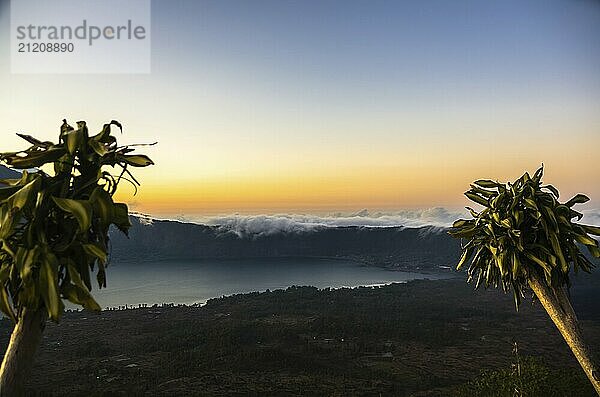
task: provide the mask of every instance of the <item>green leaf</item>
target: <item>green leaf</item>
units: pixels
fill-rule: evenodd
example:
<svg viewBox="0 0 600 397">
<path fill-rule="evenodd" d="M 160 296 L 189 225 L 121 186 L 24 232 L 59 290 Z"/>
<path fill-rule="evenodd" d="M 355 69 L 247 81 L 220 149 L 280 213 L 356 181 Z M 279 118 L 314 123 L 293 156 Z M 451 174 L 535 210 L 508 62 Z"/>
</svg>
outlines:
<svg viewBox="0 0 600 397">
<path fill-rule="evenodd" d="M 466 206 L 468 207 L 464 207 L 468 210 L 472 217 L 477 218 L 479 218 L 486 210 L 482 211 L 482 213 L 481 214 L 476 212 L 473 208 Z"/>
<path fill-rule="evenodd" d="M 0 269 L 0 284 L 4 285 L 4 281 L 5 283 L 8 279 L 9 278 L 12 267 L 9 263 L 4 263 Z"/>
<path fill-rule="evenodd" d="M 576 204 L 581 204 L 585 203 L 589 201 L 589 197 L 588 197 L 585 195 L 582 194 L 578 194 L 572 198 L 563 205 L 566 205 L 567 207 L 571 207 Z"/>
<path fill-rule="evenodd" d="M 28 135 L 17 133 L 16 135 L 30 143 L 36 146 L 40 146 L 44 145 L 44 142 L 41 141 L 29 135 Z"/>
<path fill-rule="evenodd" d="M 80 287 L 69 283 L 65 283 L 61 288 L 61 292 L 63 296 L 71 302 L 75 304 L 83 306 L 85 309 L 95 311 L 102 311 L 100 306 L 85 287 Z"/>
<path fill-rule="evenodd" d="M 111 140 L 111 125 L 115 125 L 120 129 L 122 134 L 122 126 L 119 122 L 115 120 L 111 120 L 111 122 L 110 123 L 104 124 L 103 128 L 99 134 L 95 135 L 92 139 L 98 142 L 107 143 L 112 143 L 110 142 L 115 140 L 114 139 L 114 138 Z"/>
<path fill-rule="evenodd" d="M 471 255 L 473 251 L 473 248 L 467 248 L 469 249 L 465 249 L 458 264 L 456 266 L 456 270 L 460 270 L 464 263 L 468 260 Z"/>
<path fill-rule="evenodd" d="M 57 146 L 53 146 L 46 150 L 27 153 L 26 156 L 20 156 L 16 155 L 6 158 L 5 159 L 6 163 L 12 167 L 19 169 L 39 168 L 45 164 L 54 162 L 64 155 L 67 152 L 65 148 Z"/>
<path fill-rule="evenodd" d="M 80 149 L 83 141 L 83 129 L 77 129 L 66 134 L 64 138 L 66 142 L 68 152 L 72 155 L 74 155 L 76 151 Z"/>
<path fill-rule="evenodd" d="M 574 210 L 570 210 L 569 215 L 570 219 L 575 218 L 579 221 L 583 218 L 583 214 L 579 212 Z"/>
<path fill-rule="evenodd" d="M 528 198 L 524 198 L 523 200 L 526 207 L 533 210 L 538 210 L 538 207 L 536 203 L 533 199 Z"/>
<path fill-rule="evenodd" d="M 524 254 L 526 255 L 526 256 L 535 263 L 537 264 L 544 269 L 545 272 L 549 274 L 549 272 L 550 274 L 552 269 L 543 261 L 534 255 L 528 252 Z"/>
<path fill-rule="evenodd" d="M 124 162 L 129 165 L 136 167 L 145 167 L 154 164 L 152 160 L 147 156 L 143 155 L 122 155 L 124 156 L 120 156 L 120 160 Z"/>
<path fill-rule="evenodd" d="M 95 215 L 100 218 L 101 223 L 106 226 L 110 224 L 113 218 L 114 214 L 114 203 L 110 194 L 101 186 L 97 186 L 94 190 L 90 196 L 89 201 L 91 202 L 93 209 Z"/>
<path fill-rule="evenodd" d="M 479 204 L 486 207 L 489 205 L 487 200 L 484 198 L 476 194 L 472 193 L 469 191 L 464 193 L 466 197 L 470 199 L 470 200 Z"/>
<path fill-rule="evenodd" d="M 67 262 L 67 268 L 69 276 L 71 280 L 75 285 L 80 287 L 88 291 L 89 291 L 83 281 L 79 272 L 76 268 L 73 261 L 69 259 Z"/>
<path fill-rule="evenodd" d="M 541 179 L 543 175 L 543 169 L 544 167 L 542 163 L 542 166 L 536 170 L 535 174 L 534 175 L 533 179 L 536 183 L 540 183 Z"/>
<path fill-rule="evenodd" d="M 476 186 L 477 185 L 472 184 L 471 186 L 471 190 L 469 190 L 473 193 L 482 195 L 484 198 L 488 199 L 497 195 L 497 192 L 486 190 Z"/>
<path fill-rule="evenodd" d="M 58 262 L 54 254 L 50 252 L 45 252 L 43 256 L 41 256 L 41 265 L 39 275 L 39 285 L 42 296 L 50 318 L 55 321 L 58 321 L 63 310 L 64 306 L 60 297 L 58 286 Z"/>
<path fill-rule="evenodd" d="M 585 231 L 586 232 L 589 234 L 600 236 L 600 227 L 588 225 L 580 225 Z"/>
<path fill-rule="evenodd" d="M 555 197 L 556 198 L 558 199 L 560 194 L 559 193 L 558 189 L 551 185 L 546 185 L 541 187 L 550 190 Z"/>
<path fill-rule="evenodd" d="M 103 156 L 109 152 L 107 148 L 104 143 L 98 141 L 92 138 L 88 141 L 89 145 L 99 156 Z"/>
<path fill-rule="evenodd" d="M 474 184 L 484 188 L 497 188 L 500 184 L 497 182 L 490 180 L 481 179 L 474 182 Z"/>
<path fill-rule="evenodd" d="M 573 234 L 576 241 L 587 246 L 597 246 L 598 242 L 594 239 L 586 235 L 577 234 Z"/>
<path fill-rule="evenodd" d="M 7 316 L 12 319 L 12 321 L 16 323 L 17 319 L 12 306 L 7 288 L 4 286 L 0 286 L 0 310 Z"/>
<path fill-rule="evenodd" d="M 561 265 L 561 269 L 565 274 L 568 273 L 568 264 L 565 258 L 563 253 L 562 248 L 555 233 L 553 231 L 549 231 L 549 235 L 552 248 Z"/>
<path fill-rule="evenodd" d="M 454 228 L 459 228 L 467 225 L 471 223 L 469 222 L 471 221 L 460 219 L 454 222 L 452 226 Z"/>
<path fill-rule="evenodd" d="M 30 249 L 23 247 L 19 247 L 16 254 L 15 259 L 15 264 L 18 271 L 21 279 L 27 284 L 33 277 L 33 269 L 34 265 L 38 260 L 40 249 L 39 245 L 34 247 Z"/>
<path fill-rule="evenodd" d="M 97 280 L 99 288 L 106 288 L 106 276 L 105 267 L 103 263 L 99 262 L 97 277 Z"/>
<path fill-rule="evenodd" d="M 459 238 L 470 238 L 474 235 L 476 231 L 476 227 L 465 227 L 463 228 L 457 228 L 449 230 L 448 233 L 449 234 L 454 237 Z"/>
<path fill-rule="evenodd" d="M 30 203 L 36 198 L 40 188 L 41 182 L 41 178 L 37 177 L 35 179 L 24 186 L 22 188 L 7 199 L 7 202 L 10 207 L 14 209 L 22 209 Z"/>
<path fill-rule="evenodd" d="M 503 200 L 505 196 L 505 193 L 501 193 L 497 195 L 490 201 L 490 207 L 495 209 L 499 208 L 499 203 L 500 205 L 501 200 Z"/>
<path fill-rule="evenodd" d="M 115 203 L 113 208 L 114 208 L 112 223 L 114 223 L 120 231 L 127 235 L 128 230 L 131 226 L 127 205 L 123 203 Z"/>
<path fill-rule="evenodd" d="M 508 262 L 507 260 L 506 253 L 503 251 L 496 256 L 496 262 L 502 276 L 504 276 L 508 274 L 509 270 Z"/>
<path fill-rule="evenodd" d="M 96 243 L 94 244 L 90 243 L 88 244 L 83 244 L 82 246 L 85 252 L 89 255 L 96 258 L 103 263 L 106 263 L 107 258 L 107 254 L 106 250 L 101 247 L 100 244 Z"/>
<path fill-rule="evenodd" d="M 122 127 L 121 123 L 115 120 L 110 120 L 112 121 L 108 124 L 111 125 L 116 125 L 120 130 L 122 134 Z"/>
<path fill-rule="evenodd" d="M 496 211 L 495 211 L 491 213 L 491 215 L 492 219 L 498 224 L 502 223 L 501 222 L 500 214 Z"/>
<path fill-rule="evenodd" d="M 71 302 L 82 305 L 84 308 L 95 311 L 99 311 L 102 309 L 95 300 L 81 278 L 79 273 L 73 265 L 72 263 L 68 263 L 67 268 L 69 276 L 73 284 L 67 284 L 65 287 L 63 292 Z"/>
<path fill-rule="evenodd" d="M 517 279 L 520 275 L 522 271 L 521 264 L 521 263 L 516 252 L 513 252 L 512 259 L 512 273 L 513 279 Z"/>
<path fill-rule="evenodd" d="M 524 216 L 523 212 L 515 209 L 513 212 L 513 217 L 515 221 L 516 226 L 518 227 L 522 223 Z"/>
<path fill-rule="evenodd" d="M 559 227 L 558 222 L 554 214 L 553 210 L 549 207 L 542 205 L 541 208 L 546 217 L 550 222 L 553 228 L 554 232 L 558 233 Z"/>
<path fill-rule="evenodd" d="M 2 206 L 0 209 L 0 239 L 4 240 L 8 238 L 13 234 L 15 225 L 19 222 L 20 217 L 19 212 L 12 209 L 7 208 L 7 206 Z"/>
<path fill-rule="evenodd" d="M 61 132 L 60 136 L 61 138 L 67 133 L 73 130 L 73 127 L 67 123 L 66 119 L 63 119 L 63 123 L 60 128 L 60 132 Z"/>
<path fill-rule="evenodd" d="M 513 298 L 515 305 L 516 310 L 518 313 L 519 309 L 519 306 L 521 302 L 521 294 L 520 287 L 514 282 L 512 283 L 513 289 Z"/>
<path fill-rule="evenodd" d="M 61 198 L 55 197 L 51 197 L 60 209 L 71 214 L 77 221 L 80 227 L 80 231 L 83 232 L 87 231 L 90 228 L 91 222 L 92 207 L 88 200 L 78 200 Z"/>
</svg>

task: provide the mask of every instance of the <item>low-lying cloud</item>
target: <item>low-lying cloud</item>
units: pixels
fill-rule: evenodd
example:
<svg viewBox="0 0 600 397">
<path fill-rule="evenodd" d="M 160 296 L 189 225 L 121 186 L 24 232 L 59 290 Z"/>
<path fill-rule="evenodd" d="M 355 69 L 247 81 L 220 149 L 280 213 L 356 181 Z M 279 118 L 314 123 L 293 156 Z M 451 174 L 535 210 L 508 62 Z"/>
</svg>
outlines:
<svg viewBox="0 0 600 397">
<path fill-rule="evenodd" d="M 460 218 L 467 219 L 471 217 L 466 210 L 452 210 L 440 207 L 425 209 L 405 210 L 390 212 L 370 212 L 366 210 L 351 214 L 337 213 L 323 216 L 300 214 L 252 215 L 229 215 L 209 217 L 178 217 L 178 221 L 200 224 L 218 227 L 224 232 L 234 233 L 239 236 L 256 235 L 268 235 L 280 233 L 301 233 L 329 227 L 404 227 L 408 228 L 427 227 L 422 233 L 436 232 L 451 226 L 455 220 Z M 600 209 L 584 210 L 584 216 L 580 223 L 600 226 Z M 149 215 L 137 214 L 142 224 L 147 225 L 152 225 L 152 219 Z"/>
<path fill-rule="evenodd" d="M 466 211 L 453 211 L 442 208 L 433 208 L 422 210 L 408 210 L 393 212 L 381 212 L 371 213 L 365 210 L 352 214 L 338 213 L 324 216 L 293 214 L 263 215 L 232 215 L 207 218 L 191 219 L 192 222 L 218 227 L 225 231 L 232 232 L 240 236 L 247 235 L 267 235 L 279 233 L 297 233 L 313 231 L 320 228 L 333 227 L 414 227 L 431 226 L 435 228 L 442 228 L 449 227 L 455 219 L 466 216 Z"/>
<path fill-rule="evenodd" d="M 591 210 L 586 210 L 581 212 L 585 215 L 584 216 L 580 222 L 584 224 L 586 224 L 600 227 L 600 209 L 595 209 Z"/>
</svg>

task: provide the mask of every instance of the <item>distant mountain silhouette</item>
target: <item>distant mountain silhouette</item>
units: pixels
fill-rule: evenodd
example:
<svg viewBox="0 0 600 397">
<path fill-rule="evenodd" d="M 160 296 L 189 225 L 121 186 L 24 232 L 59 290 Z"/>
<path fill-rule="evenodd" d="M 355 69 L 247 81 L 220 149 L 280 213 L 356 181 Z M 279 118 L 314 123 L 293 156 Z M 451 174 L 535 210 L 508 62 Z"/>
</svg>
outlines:
<svg viewBox="0 0 600 397">
<path fill-rule="evenodd" d="M 4 166 L 0 165 L 0 179 L 17 178 L 18 178 L 22 175 L 19 172 L 15 171 Z"/>
<path fill-rule="evenodd" d="M 240 235 L 217 226 L 210 226 L 172 221 L 154 221 L 148 225 L 143 218 L 132 217 L 132 226 L 129 239 L 117 232 L 111 233 L 111 255 L 113 262 L 179 258 L 196 259 L 223 258 L 308 257 L 327 257 L 357 260 L 368 264 L 405 269 L 432 269 L 442 265 L 450 265 L 455 263 L 460 254 L 459 242 L 446 234 L 444 229 L 430 227 L 414 228 L 390 227 L 325 227 L 310 231 L 298 232 L 284 232 L 265 235 L 261 234 Z"/>
</svg>

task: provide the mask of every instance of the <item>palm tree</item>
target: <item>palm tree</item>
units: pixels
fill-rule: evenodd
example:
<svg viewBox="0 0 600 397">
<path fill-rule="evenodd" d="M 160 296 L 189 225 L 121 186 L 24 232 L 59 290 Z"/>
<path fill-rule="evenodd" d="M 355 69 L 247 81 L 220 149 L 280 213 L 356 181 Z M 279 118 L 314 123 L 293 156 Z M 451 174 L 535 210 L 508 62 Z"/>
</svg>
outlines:
<svg viewBox="0 0 600 397">
<path fill-rule="evenodd" d="M 64 309 L 63 298 L 87 309 L 99 311 L 100 307 L 90 293 L 92 286 L 90 274 L 95 269 L 99 289 L 106 286 L 105 268 L 107 264 L 108 230 L 113 224 L 125 234 L 130 226 L 127 204 L 113 202 L 112 198 L 121 179 L 137 183 L 127 166 L 144 167 L 153 163 L 147 156 L 129 154 L 134 149 L 118 146 L 116 138 L 111 134 L 111 126 L 122 127 L 116 120 L 106 124 L 98 134 L 90 137 L 85 121 L 77 122 L 77 130 L 64 121 L 60 130 L 59 144 L 44 142 L 27 135 L 18 135 L 32 145 L 27 151 L 0 153 L 0 159 L 12 168 L 25 170 L 15 178 L 0 180 L 0 310 L 16 323 L 0 369 L 0 396 L 23 396 L 25 382 L 33 363 L 33 359 L 48 317 L 57 322 Z M 118 166 L 120 174 L 117 178 L 105 169 Z"/>
<path fill-rule="evenodd" d="M 590 272 L 594 265 L 581 251 L 580 247 L 585 246 L 593 257 L 600 257 L 598 242 L 590 235 L 600 235 L 600 228 L 576 223 L 574 219 L 581 220 L 583 214 L 574 210 L 573 205 L 587 202 L 589 198 L 579 193 L 565 203 L 559 203 L 559 192 L 554 186 L 542 184 L 543 166 L 531 178 L 528 172 L 514 182 L 505 184 L 490 180 L 477 180 L 465 194 L 470 200 L 484 207 L 479 213 L 467 206 L 473 218 L 468 220 L 457 220 L 449 232 L 452 236 L 466 240 L 466 244 L 462 245 L 462 255 L 456 269 L 460 269 L 468 262 L 468 281 L 475 281 L 476 289 L 479 285 L 501 287 L 506 292 L 512 289 L 517 310 L 525 291 L 532 290 L 562 335 L 599 395 L 600 391 L 600 374 L 598 365 L 593 361 L 591 352 L 585 343 L 569 297 L 570 277 L 571 272 Z"/>
</svg>

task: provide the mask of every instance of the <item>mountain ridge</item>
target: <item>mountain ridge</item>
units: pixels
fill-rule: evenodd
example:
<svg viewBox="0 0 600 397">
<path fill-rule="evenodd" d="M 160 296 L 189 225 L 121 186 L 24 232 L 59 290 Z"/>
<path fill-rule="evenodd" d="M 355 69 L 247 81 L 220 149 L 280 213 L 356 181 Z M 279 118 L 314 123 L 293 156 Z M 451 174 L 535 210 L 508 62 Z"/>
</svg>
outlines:
<svg viewBox="0 0 600 397">
<path fill-rule="evenodd" d="M 20 173 L 5 166 L 1 165 L 0 166 L 0 179 L 20 178 L 21 174 Z"/>
<path fill-rule="evenodd" d="M 147 219 L 134 216 L 128 238 L 115 231 L 111 232 L 111 258 L 115 261 L 132 261 L 132 253 L 135 253 L 136 260 L 147 260 L 184 258 L 191 259 L 279 258 L 284 257 L 321 257 L 345 259 L 362 262 L 366 264 L 406 270 L 431 270 L 453 264 L 460 255 L 460 243 L 446 234 L 443 228 L 432 226 L 410 228 L 394 226 L 384 227 L 349 226 L 321 227 L 310 230 L 264 234 L 248 234 L 242 235 L 221 226 L 205 225 L 167 220 L 153 220 L 149 223 Z"/>
</svg>

